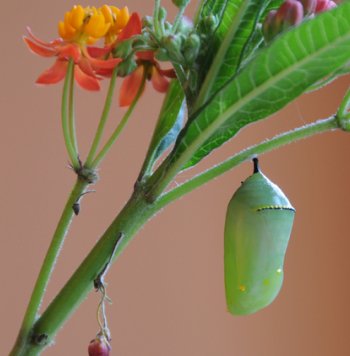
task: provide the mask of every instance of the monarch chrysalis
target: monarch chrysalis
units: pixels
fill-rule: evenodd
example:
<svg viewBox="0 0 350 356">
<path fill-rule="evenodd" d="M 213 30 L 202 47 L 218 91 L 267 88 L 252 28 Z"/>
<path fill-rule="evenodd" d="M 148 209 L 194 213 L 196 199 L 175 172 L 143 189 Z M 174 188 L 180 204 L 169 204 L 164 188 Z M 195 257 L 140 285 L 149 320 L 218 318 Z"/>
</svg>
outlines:
<svg viewBox="0 0 350 356">
<path fill-rule="evenodd" d="M 244 315 L 253 313 L 269 305 L 276 297 L 282 285 L 283 279 L 283 263 L 292 228 L 295 211 L 287 198 L 278 186 L 273 183 L 259 171 L 257 158 L 254 158 L 254 173 L 243 182 L 241 186 L 234 194 L 228 206 L 225 225 L 224 257 L 225 277 L 226 298 L 228 309 L 233 315 Z"/>
</svg>

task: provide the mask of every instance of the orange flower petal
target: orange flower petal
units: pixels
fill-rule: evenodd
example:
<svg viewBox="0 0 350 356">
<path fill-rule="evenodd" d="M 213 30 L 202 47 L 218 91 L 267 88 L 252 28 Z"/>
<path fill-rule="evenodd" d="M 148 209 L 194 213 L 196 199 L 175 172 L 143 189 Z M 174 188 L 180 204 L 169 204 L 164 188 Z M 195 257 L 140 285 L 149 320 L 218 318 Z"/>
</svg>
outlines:
<svg viewBox="0 0 350 356">
<path fill-rule="evenodd" d="M 92 77 L 96 76 L 95 75 L 94 71 L 90 62 L 87 58 L 83 57 L 82 57 L 78 64 L 79 68 L 87 75 Z"/>
<path fill-rule="evenodd" d="M 135 35 L 140 34 L 142 29 L 142 25 L 140 17 L 138 13 L 133 13 L 130 17 L 130 18 L 127 24 L 118 36 L 118 41 L 122 41 L 130 38 Z"/>
<path fill-rule="evenodd" d="M 94 58 L 99 58 L 103 57 L 112 51 L 110 46 L 106 46 L 102 48 L 98 47 L 87 47 L 87 51 L 88 55 Z"/>
<path fill-rule="evenodd" d="M 80 86 L 84 89 L 91 91 L 96 91 L 100 90 L 100 86 L 99 82 L 96 77 L 87 75 L 87 74 L 83 72 L 79 66 L 75 66 L 74 71 L 74 73 L 75 79 Z"/>
<path fill-rule="evenodd" d="M 144 74 L 144 68 L 143 66 L 139 66 L 136 70 L 124 79 L 121 86 L 119 100 L 119 104 L 121 107 L 128 106 L 131 104 L 135 97 L 139 89 L 142 84 L 142 82 Z"/>
<path fill-rule="evenodd" d="M 23 37 L 24 42 L 25 42 L 30 50 L 34 53 L 43 57 L 51 57 L 56 55 L 57 54 L 57 50 L 50 48 L 44 47 L 38 44 L 37 44 L 30 39 L 26 37 Z"/>
<path fill-rule="evenodd" d="M 169 81 L 164 77 L 161 74 L 156 67 L 153 67 L 152 70 L 152 74 L 151 78 L 152 84 L 155 90 L 156 90 L 159 92 L 163 93 L 167 91 L 169 86 Z"/>
<path fill-rule="evenodd" d="M 36 83 L 41 84 L 53 84 L 57 83 L 62 80 L 65 76 L 67 68 L 67 62 L 59 59 L 57 59 L 53 66 L 41 74 L 36 81 Z"/>
<path fill-rule="evenodd" d="M 59 52 L 59 57 L 62 58 L 68 59 L 71 58 L 75 61 L 73 62 L 77 62 L 79 61 L 81 57 L 81 53 L 79 48 L 77 45 L 71 44 L 70 44 L 60 47 Z"/>
<path fill-rule="evenodd" d="M 27 27 L 26 29 L 31 40 L 32 40 L 38 44 L 44 46 L 44 47 L 48 47 L 55 48 L 55 47 L 63 42 L 61 39 L 57 39 L 50 42 L 46 42 L 41 40 L 33 34 L 30 27 Z"/>
<path fill-rule="evenodd" d="M 105 60 L 96 59 L 94 58 L 90 58 L 89 60 L 93 68 L 100 69 L 113 69 L 123 60 L 119 58 L 113 58 Z"/>
</svg>

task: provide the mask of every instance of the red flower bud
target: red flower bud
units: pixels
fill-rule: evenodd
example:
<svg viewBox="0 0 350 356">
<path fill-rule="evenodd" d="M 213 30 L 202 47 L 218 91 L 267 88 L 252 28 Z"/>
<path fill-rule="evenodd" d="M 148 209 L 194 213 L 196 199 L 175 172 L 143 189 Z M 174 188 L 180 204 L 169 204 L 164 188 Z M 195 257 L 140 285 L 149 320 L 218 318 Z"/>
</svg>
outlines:
<svg viewBox="0 0 350 356">
<path fill-rule="evenodd" d="M 110 345 L 106 339 L 103 335 L 97 335 L 95 339 L 90 342 L 88 349 L 89 356 L 109 356 L 109 353 L 111 349 Z"/>
<path fill-rule="evenodd" d="M 317 0 L 317 4 L 315 12 L 317 13 L 329 10 L 337 6 L 335 2 L 330 0 Z"/>
<path fill-rule="evenodd" d="M 316 9 L 317 1 L 318 0 L 299 0 L 299 2 L 301 2 L 303 6 L 304 11 L 304 15 L 310 15 L 314 13 Z"/>
<path fill-rule="evenodd" d="M 279 33 L 281 25 L 279 20 L 279 24 L 277 24 L 276 17 L 277 10 L 271 10 L 267 15 L 264 21 L 262 28 L 263 33 L 264 37 L 267 42 L 274 38 L 274 37 Z"/>
<path fill-rule="evenodd" d="M 286 0 L 280 7 L 277 12 L 276 17 L 278 19 L 282 19 L 284 28 L 289 28 L 287 27 L 298 25 L 303 19 L 304 12 L 303 7 L 303 6 L 299 1 L 295 0 Z"/>
</svg>

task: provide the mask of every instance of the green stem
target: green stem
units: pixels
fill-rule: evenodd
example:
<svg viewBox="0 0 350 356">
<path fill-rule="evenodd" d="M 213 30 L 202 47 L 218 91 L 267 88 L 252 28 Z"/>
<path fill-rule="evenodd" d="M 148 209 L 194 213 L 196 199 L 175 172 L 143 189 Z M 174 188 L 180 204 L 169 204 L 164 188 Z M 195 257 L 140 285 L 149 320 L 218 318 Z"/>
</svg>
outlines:
<svg viewBox="0 0 350 356">
<path fill-rule="evenodd" d="M 268 141 L 263 142 L 239 153 L 226 161 L 214 167 L 192 179 L 162 196 L 153 203 L 147 202 L 141 190 L 136 190 L 129 201 L 73 275 L 36 323 L 34 327 L 34 333 L 40 340 L 40 335 L 48 335 L 45 344 L 28 344 L 25 353 L 17 353 L 16 356 L 25 356 L 38 355 L 53 339 L 57 332 L 68 318 L 85 298 L 93 286 L 93 281 L 103 268 L 108 260 L 121 233 L 125 236 L 117 249 L 114 259 L 121 253 L 139 229 L 160 210 L 168 204 L 222 174 L 255 155 L 264 153 L 292 142 L 320 133 L 340 128 L 336 117 L 327 118 L 282 134 Z"/>
<path fill-rule="evenodd" d="M 105 127 L 110 111 L 113 100 L 113 96 L 115 88 L 117 76 L 117 69 L 114 69 L 110 82 L 104 107 L 98 127 L 95 136 L 90 150 L 86 161 L 85 166 L 89 167 L 92 163 L 100 143 Z"/>
<path fill-rule="evenodd" d="M 311 136 L 338 128 L 339 128 L 336 118 L 333 117 L 317 121 L 314 123 L 283 133 L 263 142 L 245 149 L 221 163 L 194 177 L 161 196 L 157 203 L 164 206 L 212 180 L 225 173 L 245 161 L 250 159 L 256 155 L 260 155 L 268 152 L 285 145 Z"/>
<path fill-rule="evenodd" d="M 144 89 L 146 78 L 144 77 L 142 81 L 141 85 L 134 99 L 126 112 L 123 117 L 121 121 L 117 127 L 114 131 L 111 136 L 93 161 L 89 166 L 89 167 L 94 168 L 93 169 L 97 167 L 104 158 L 111 148 L 115 142 L 126 125 Z"/>
<path fill-rule="evenodd" d="M 188 79 L 186 74 L 182 66 L 179 64 L 173 62 L 172 64 L 176 73 L 177 78 L 179 81 L 185 93 L 186 92 L 188 91 Z"/>
<path fill-rule="evenodd" d="M 71 75 L 70 81 L 69 100 L 69 125 L 70 137 L 74 151 L 75 151 L 75 155 L 78 156 L 78 146 L 76 132 L 75 122 L 74 105 L 74 75 Z"/>
<path fill-rule="evenodd" d="M 44 260 L 36 282 L 28 305 L 24 317 L 16 343 L 9 356 L 26 355 L 25 350 L 26 347 L 30 342 L 32 334 L 32 328 L 35 322 L 38 317 L 38 313 L 46 288 L 59 254 L 73 217 L 73 204 L 77 202 L 86 188 L 88 183 L 78 179 L 68 199 L 61 216 Z"/>
<path fill-rule="evenodd" d="M 183 5 L 183 6 L 179 8 L 179 11 L 176 16 L 173 25 L 172 30 L 174 34 L 176 33 L 179 26 L 183 17 L 183 15 L 189 3 L 189 0 Z"/>
<path fill-rule="evenodd" d="M 70 60 L 68 64 L 66 75 L 64 83 L 63 90 L 61 110 L 62 124 L 63 134 L 67 151 L 72 165 L 75 170 L 79 169 L 79 162 L 78 155 L 75 149 L 71 139 L 71 132 L 69 124 L 68 105 L 69 99 L 70 85 L 72 78 L 74 75 L 74 61 Z"/>
<path fill-rule="evenodd" d="M 344 118 L 348 116 L 348 112 L 350 108 L 350 88 L 349 88 L 339 107 L 337 114 L 338 117 L 340 118 Z"/>
<path fill-rule="evenodd" d="M 155 0 L 155 2 L 153 16 L 154 31 L 157 39 L 158 39 L 162 36 L 161 29 L 159 25 L 159 14 L 160 4 L 160 0 Z"/>
</svg>

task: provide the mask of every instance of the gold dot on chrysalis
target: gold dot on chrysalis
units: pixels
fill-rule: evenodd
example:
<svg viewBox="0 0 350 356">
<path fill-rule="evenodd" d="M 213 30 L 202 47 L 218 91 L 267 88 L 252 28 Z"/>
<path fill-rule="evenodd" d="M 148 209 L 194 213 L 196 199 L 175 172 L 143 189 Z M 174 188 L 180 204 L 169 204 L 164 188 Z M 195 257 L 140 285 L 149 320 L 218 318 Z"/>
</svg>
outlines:
<svg viewBox="0 0 350 356">
<path fill-rule="evenodd" d="M 282 269 L 280 267 L 278 270 L 277 268 L 277 273 L 280 273 L 278 274 L 282 273 Z"/>
<path fill-rule="evenodd" d="M 239 288 L 239 289 L 241 292 L 245 292 L 246 291 L 246 287 L 244 285 L 240 285 Z"/>
</svg>

